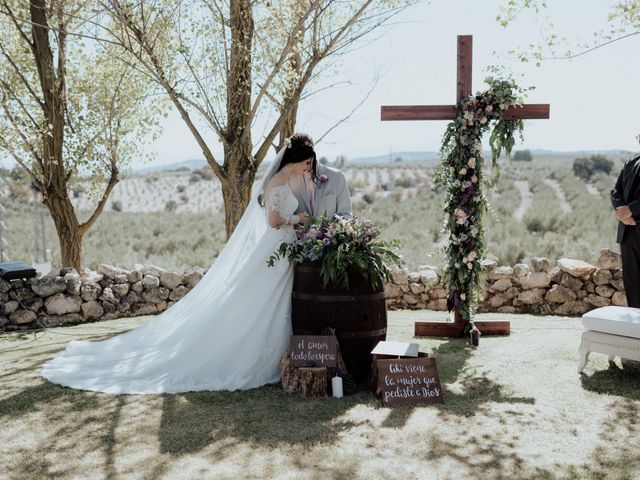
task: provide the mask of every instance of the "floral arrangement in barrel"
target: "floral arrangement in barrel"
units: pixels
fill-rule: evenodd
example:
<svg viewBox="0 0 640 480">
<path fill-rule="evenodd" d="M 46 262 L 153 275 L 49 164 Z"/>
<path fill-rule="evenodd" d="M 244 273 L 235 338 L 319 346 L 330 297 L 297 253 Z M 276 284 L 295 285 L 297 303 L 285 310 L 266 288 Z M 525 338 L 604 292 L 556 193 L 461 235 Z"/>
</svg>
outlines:
<svg viewBox="0 0 640 480">
<path fill-rule="evenodd" d="M 449 240 L 446 248 L 447 262 L 445 269 L 445 279 L 448 285 L 447 304 L 449 311 L 456 310 L 467 323 L 470 330 L 474 328 L 472 317 L 475 312 L 484 280 L 482 264 L 486 251 L 483 217 L 490 206 L 483 192 L 483 186 L 493 187 L 499 178 L 498 157 L 504 152 L 508 158 L 514 145 L 516 132 L 522 139 L 523 120 L 504 120 L 501 113 L 510 107 L 521 105 L 524 100 L 524 91 L 511 79 L 491 76 L 484 80 L 490 87 L 486 91 L 462 99 L 458 105 L 458 115 L 447 127 L 441 147 L 441 163 L 436 172 L 435 181 L 437 186 L 445 191 L 444 209 L 445 213 L 445 230 L 448 234 Z M 494 176 L 485 179 L 483 168 L 485 163 L 482 152 L 482 136 L 488 129 L 492 129 L 489 141 L 492 154 L 492 165 Z"/>
<path fill-rule="evenodd" d="M 296 231 L 297 239 L 290 243 L 283 242 L 267 261 L 269 266 L 273 266 L 276 260 L 286 257 L 295 264 L 306 261 L 321 262 L 321 275 L 324 285 L 333 284 L 343 288 L 348 288 L 350 274 L 360 275 L 374 288 L 380 287 L 382 279 L 393 280 L 388 265 L 402 266 L 402 259 L 393 251 L 399 246 L 397 241 L 386 241 L 379 238 L 380 230 L 369 220 L 362 220 L 356 217 L 346 218 L 335 215 L 332 219 L 326 216 L 312 217 Z"/>
</svg>

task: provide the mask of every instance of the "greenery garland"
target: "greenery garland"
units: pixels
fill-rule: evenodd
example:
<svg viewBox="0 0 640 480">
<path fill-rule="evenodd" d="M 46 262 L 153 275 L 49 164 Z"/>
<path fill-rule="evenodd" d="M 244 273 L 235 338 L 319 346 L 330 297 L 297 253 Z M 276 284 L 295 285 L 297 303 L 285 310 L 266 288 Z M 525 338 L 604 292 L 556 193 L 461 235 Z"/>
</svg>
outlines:
<svg viewBox="0 0 640 480">
<path fill-rule="evenodd" d="M 493 187 L 499 178 L 498 157 L 504 152 L 508 159 L 515 142 L 514 136 L 517 131 L 522 139 L 523 120 L 503 120 L 502 114 L 508 107 L 522 105 L 524 98 L 524 91 L 509 77 L 490 76 L 485 80 L 489 87 L 486 91 L 462 99 L 457 106 L 458 115 L 447 127 L 441 149 L 441 163 L 436 172 L 435 181 L 437 186 L 446 191 L 443 207 L 445 212 L 445 232 L 450 236 L 446 249 L 448 261 L 445 270 L 445 277 L 448 287 L 447 307 L 449 311 L 457 310 L 470 329 L 474 327 L 472 317 L 475 312 L 484 280 L 482 261 L 486 255 L 485 235 L 483 218 L 489 207 L 483 191 L 484 186 Z M 482 138 L 488 129 L 492 129 L 489 142 L 492 154 L 493 177 L 486 180 L 483 169 L 485 161 L 482 154 Z"/>
</svg>

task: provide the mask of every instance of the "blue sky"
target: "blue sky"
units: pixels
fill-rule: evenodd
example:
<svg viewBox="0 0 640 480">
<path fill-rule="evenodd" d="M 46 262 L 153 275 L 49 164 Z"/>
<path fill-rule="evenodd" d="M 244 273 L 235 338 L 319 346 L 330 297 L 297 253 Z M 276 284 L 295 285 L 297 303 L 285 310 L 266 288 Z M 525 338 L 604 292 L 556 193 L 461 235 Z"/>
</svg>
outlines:
<svg viewBox="0 0 640 480">
<path fill-rule="evenodd" d="M 350 158 L 410 150 L 438 150 L 446 122 L 380 122 L 380 106 L 410 104 L 453 104 L 455 100 L 456 62 L 456 36 L 461 33 L 474 35 L 473 91 L 483 89 L 484 68 L 489 65 L 501 64 L 508 68 L 522 86 L 536 86 L 527 101 L 531 103 L 551 103 L 551 120 L 527 121 L 525 129 L 525 141 L 515 148 L 570 150 L 640 149 L 635 137 L 640 131 L 640 98 L 638 85 L 640 81 L 640 34 L 574 60 L 549 60 L 540 67 L 522 63 L 508 55 L 507 51 L 541 41 L 540 27 L 533 20 L 533 14 L 528 12 L 506 30 L 494 20 L 505 0 L 432 0 L 415 6 L 403 13 L 382 37 L 343 57 L 338 74 L 330 73 L 331 82 L 345 81 L 351 84 L 327 89 L 305 101 L 299 110 L 298 129 L 318 138 L 348 113 L 374 86 L 374 77 L 379 77 L 374 89 L 363 104 L 350 119 L 333 130 L 317 147 L 318 154 L 332 159 L 342 154 Z M 550 6 L 547 12 L 559 33 L 574 41 L 589 38 L 593 31 L 606 27 L 609 6 L 617 0 L 549 0 Z M 155 165 L 202 157 L 201 151 L 177 114 L 173 111 L 163 123 L 165 133 L 155 142 L 148 141 L 147 150 L 157 152 Z M 212 133 L 207 139 L 221 161 L 221 147 Z M 256 144 L 263 130 L 256 128 L 253 135 Z"/>
<path fill-rule="evenodd" d="M 640 109 L 639 83 L 640 79 L 640 36 L 632 37 L 573 60 L 549 60 L 538 67 L 518 61 L 507 54 L 509 50 L 541 41 L 541 34 L 532 14 L 528 12 L 506 30 L 495 21 L 503 0 L 441 0 L 415 6 L 403 14 L 383 37 L 347 55 L 343 60 L 337 78 L 352 82 L 350 86 L 332 88 L 312 97 L 301 106 L 298 121 L 298 129 L 319 137 L 358 103 L 373 86 L 373 77 L 379 75 L 375 88 L 360 109 L 347 121 L 331 132 L 317 147 L 320 154 L 332 158 L 341 154 L 351 158 L 408 150 L 437 150 L 447 122 L 380 122 L 380 105 L 455 103 L 456 35 L 471 33 L 474 37 L 474 91 L 482 89 L 485 66 L 499 64 L 506 66 L 522 86 L 536 86 L 527 101 L 531 103 L 551 103 L 551 120 L 528 121 L 525 130 L 525 142 L 515 148 L 538 148 L 560 150 L 640 149 L 635 137 L 640 131 L 637 113 Z M 606 27 L 609 0 L 551 0 L 548 12 L 559 33 L 573 40 L 588 39 L 593 31 Z M 165 134 L 153 146 L 158 153 L 158 164 L 203 157 L 189 133 L 174 113 L 167 118 Z"/>
</svg>

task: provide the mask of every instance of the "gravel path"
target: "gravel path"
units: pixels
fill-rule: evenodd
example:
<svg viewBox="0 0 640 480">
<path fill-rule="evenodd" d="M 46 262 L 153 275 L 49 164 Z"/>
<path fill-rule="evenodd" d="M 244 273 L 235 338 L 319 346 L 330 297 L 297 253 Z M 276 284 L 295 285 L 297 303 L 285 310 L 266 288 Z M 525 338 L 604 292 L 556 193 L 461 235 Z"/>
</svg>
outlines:
<svg viewBox="0 0 640 480">
<path fill-rule="evenodd" d="M 599 196 L 601 194 L 593 184 L 585 184 L 585 188 L 586 188 L 588 193 L 595 196 Z"/>
<path fill-rule="evenodd" d="M 563 213 L 568 214 L 572 212 L 572 207 L 568 202 L 565 196 L 560 184 L 555 180 L 549 179 L 545 179 L 544 182 L 547 185 L 553 190 L 560 204 L 560 207 Z"/>
<path fill-rule="evenodd" d="M 514 184 L 518 190 L 520 194 L 521 198 L 521 203 L 513 214 L 513 218 L 518 222 L 522 222 L 524 216 L 532 204 L 532 200 L 533 196 L 529 188 L 528 181 L 524 180 L 514 181 Z"/>
</svg>

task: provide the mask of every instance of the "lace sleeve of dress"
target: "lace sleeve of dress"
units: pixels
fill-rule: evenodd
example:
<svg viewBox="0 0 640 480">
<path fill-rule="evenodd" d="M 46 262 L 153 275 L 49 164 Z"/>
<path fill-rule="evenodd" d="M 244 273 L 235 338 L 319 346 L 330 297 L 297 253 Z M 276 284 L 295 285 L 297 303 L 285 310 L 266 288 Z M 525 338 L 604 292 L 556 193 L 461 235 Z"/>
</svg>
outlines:
<svg viewBox="0 0 640 480">
<path fill-rule="evenodd" d="M 282 203 L 285 190 L 282 185 L 277 187 L 274 187 L 268 192 L 267 197 L 267 203 L 266 205 L 269 212 L 273 212 L 277 213 L 282 216 Z"/>
</svg>

